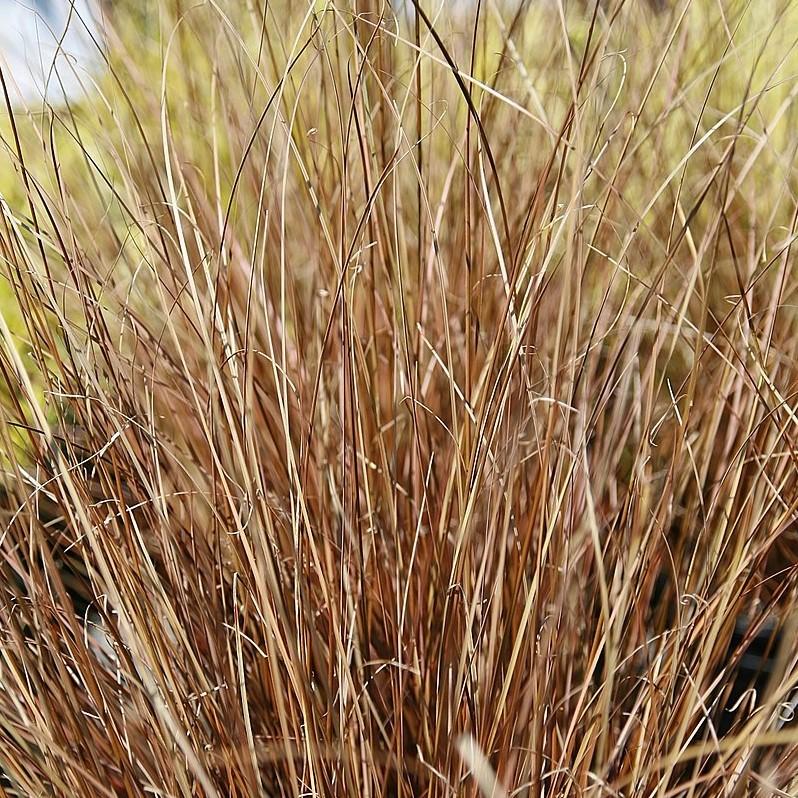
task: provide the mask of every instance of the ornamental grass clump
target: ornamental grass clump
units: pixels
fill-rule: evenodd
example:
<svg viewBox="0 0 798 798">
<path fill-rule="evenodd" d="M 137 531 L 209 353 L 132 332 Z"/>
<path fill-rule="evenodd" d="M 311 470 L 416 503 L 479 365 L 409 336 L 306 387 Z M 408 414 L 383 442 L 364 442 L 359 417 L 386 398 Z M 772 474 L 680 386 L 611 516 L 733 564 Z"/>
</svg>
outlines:
<svg viewBox="0 0 798 798">
<path fill-rule="evenodd" d="M 798 6 L 790 1 L 473 3 L 131 2 L 99 9 L 95 81 L 64 105 L 4 103 L 0 181 L 0 568 L 0 796 L 39 796 L 724 796 L 797 794 L 798 483 L 798 339 L 796 301 Z"/>
</svg>

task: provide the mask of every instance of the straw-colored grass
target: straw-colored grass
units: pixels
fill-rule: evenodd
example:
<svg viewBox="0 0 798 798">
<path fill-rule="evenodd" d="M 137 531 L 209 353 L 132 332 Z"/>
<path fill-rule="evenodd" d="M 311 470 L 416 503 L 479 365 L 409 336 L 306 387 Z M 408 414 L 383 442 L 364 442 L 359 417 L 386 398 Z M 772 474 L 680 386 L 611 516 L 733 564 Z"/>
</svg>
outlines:
<svg viewBox="0 0 798 798">
<path fill-rule="evenodd" d="M 787 720 L 797 679 L 798 461 L 796 288 L 798 3 L 767 0 L 532 2 L 523 5 L 402 3 L 129 2 L 108 8 L 107 74 L 73 107 L 18 112 L 3 119 L 0 226 L 3 496 L 0 679 L 0 795 L 25 796 L 693 796 L 796 795 L 798 732 Z M 756 693 L 731 696 L 750 639 L 771 626 L 783 630 Z"/>
</svg>

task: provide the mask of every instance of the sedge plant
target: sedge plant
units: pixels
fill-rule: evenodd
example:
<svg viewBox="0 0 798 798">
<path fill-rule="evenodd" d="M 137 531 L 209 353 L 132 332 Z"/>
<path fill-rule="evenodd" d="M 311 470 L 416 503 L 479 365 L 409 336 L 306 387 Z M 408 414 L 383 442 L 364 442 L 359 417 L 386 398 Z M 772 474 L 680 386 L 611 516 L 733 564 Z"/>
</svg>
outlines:
<svg viewBox="0 0 798 798">
<path fill-rule="evenodd" d="M 103 67 L 66 105 L 4 106 L 0 206 L 1 523 L 0 794 L 11 796 L 694 796 L 795 795 L 798 733 L 789 720 L 797 685 L 798 463 L 796 288 L 798 6 L 788 0 L 517 2 L 279 2 L 128 2 L 109 5 L 94 43 Z M 762 632 L 768 633 L 753 687 L 733 688 Z"/>
</svg>

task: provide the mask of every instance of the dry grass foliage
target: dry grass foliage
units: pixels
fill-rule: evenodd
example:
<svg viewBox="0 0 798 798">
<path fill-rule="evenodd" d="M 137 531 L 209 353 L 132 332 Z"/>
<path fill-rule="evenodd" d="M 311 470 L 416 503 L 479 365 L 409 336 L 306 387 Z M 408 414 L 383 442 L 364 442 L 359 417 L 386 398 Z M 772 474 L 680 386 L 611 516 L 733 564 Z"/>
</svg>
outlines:
<svg viewBox="0 0 798 798">
<path fill-rule="evenodd" d="M 798 734 L 786 715 L 798 680 L 795 651 L 798 497 L 796 200 L 795 11 L 790 2 L 548 2 L 447 6 L 356 3 L 169 2 L 114 6 L 107 32 L 108 73 L 79 105 L 4 118 L 0 261 L 7 297 L 0 322 L 3 477 L 0 679 L 0 794 L 11 796 L 692 796 L 795 795 Z M 782 630 L 755 691 L 728 697 L 746 664 L 746 645 L 769 629 Z"/>
</svg>

